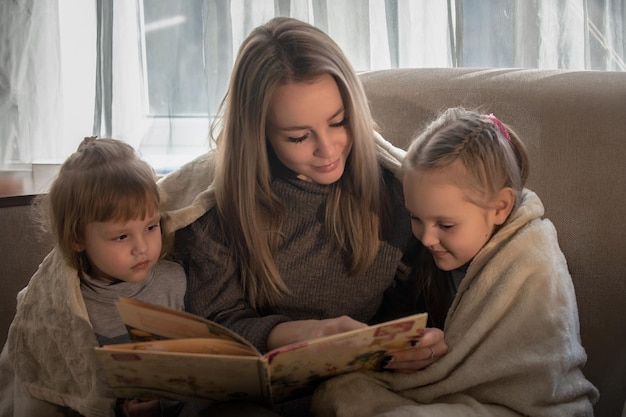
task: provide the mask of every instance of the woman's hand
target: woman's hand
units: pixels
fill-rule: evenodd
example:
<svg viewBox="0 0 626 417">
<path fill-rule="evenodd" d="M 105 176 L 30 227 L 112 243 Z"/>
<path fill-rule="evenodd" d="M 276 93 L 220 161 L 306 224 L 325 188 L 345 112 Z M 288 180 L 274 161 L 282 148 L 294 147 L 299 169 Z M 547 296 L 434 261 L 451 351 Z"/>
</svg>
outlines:
<svg viewBox="0 0 626 417">
<path fill-rule="evenodd" d="M 289 344 L 344 332 L 356 329 L 367 327 L 364 323 L 357 321 L 347 316 L 341 316 L 336 318 L 321 320 L 303 320 L 280 323 L 273 328 L 268 337 L 267 345 L 270 350 Z"/>
<path fill-rule="evenodd" d="M 382 368 L 386 370 L 405 371 L 413 371 L 422 369 L 434 363 L 448 352 L 448 348 L 445 342 L 443 331 L 437 328 L 426 328 L 422 337 L 419 338 L 417 343 L 414 348 L 409 349 L 394 353 Z"/>
</svg>

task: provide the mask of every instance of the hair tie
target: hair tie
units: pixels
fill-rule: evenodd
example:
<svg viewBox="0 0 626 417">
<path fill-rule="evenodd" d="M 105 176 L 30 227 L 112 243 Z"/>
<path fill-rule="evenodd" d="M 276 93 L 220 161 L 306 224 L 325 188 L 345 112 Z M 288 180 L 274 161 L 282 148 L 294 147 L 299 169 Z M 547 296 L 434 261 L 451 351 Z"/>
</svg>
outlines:
<svg viewBox="0 0 626 417">
<path fill-rule="evenodd" d="M 508 131 L 502 122 L 492 113 L 489 114 L 485 116 L 490 119 L 497 127 L 500 132 L 504 137 L 506 140 L 510 142 L 511 140 L 510 136 Z"/>
<path fill-rule="evenodd" d="M 91 136 L 87 137 L 84 137 L 83 141 L 80 143 L 77 149 L 77 152 L 85 149 L 88 147 L 89 147 L 96 141 L 97 137 L 98 136 Z"/>
</svg>

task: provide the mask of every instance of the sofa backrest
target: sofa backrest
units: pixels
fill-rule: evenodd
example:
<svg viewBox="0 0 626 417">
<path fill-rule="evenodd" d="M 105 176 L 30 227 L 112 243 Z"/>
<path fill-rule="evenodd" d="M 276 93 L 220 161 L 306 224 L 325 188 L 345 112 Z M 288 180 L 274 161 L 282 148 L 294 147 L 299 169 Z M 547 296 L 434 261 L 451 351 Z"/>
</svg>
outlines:
<svg viewBox="0 0 626 417">
<path fill-rule="evenodd" d="M 609 72 L 542 70 L 456 68 L 452 69 L 397 69 L 363 73 L 361 77 L 375 118 L 384 137 L 398 146 L 406 148 L 414 134 L 448 107 L 459 106 L 491 112 L 514 129 L 528 146 L 530 157 L 530 176 L 527 186 L 538 194 L 545 205 L 546 215 L 555 225 L 576 289 L 580 318 L 582 342 L 588 355 L 585 375 L 599 388 L 601 397 L 596 407 L 596 417 L 620 416 L 626 394 L 626 73 Z"/>
<path fill-rule="evenodd" d="M 528 145 L 531 161 L 531 171 L 528 187 L 538 193 L 546 207 L 546 215 L 556 225 L 562 250 L 565 254 L 577 293 L 582 341 L 589 357 L 584 373 L 600 390 L 601 398 L 595 409 L 597 417 L 620 416 L 626 392 L 626 192 L 626 73 L 532 70 L 460 69 L 399 69 L 365 73 L 361 75 L 374 115 L 385 138 L 404 148 L 412 137 L 441 111 L 452 106 L 479 107 L 496 115 L 515 130 Z M 21 199 L 12 197 L 0 199 L 0 305 L 0 342 L 4 345 L 8 328 L 15 312 L 15 295 L 24 286 L 52 245 L 41 238 L 39 231 L 33 223 L 27 197 Z"/>
<path fill-rule="evenodd" d="M 0 268 L 0 342 L 4 345 L 10 324 L 15 314 L 17 292 L 26 286 L 29 280 L 45 256 L 51 249 L 52 245 L 49 238 L 42 235 L 40 228 L 35 224 L 31 204 L 32 196 L 1 197 L 0 200 Z"/>
</svg>

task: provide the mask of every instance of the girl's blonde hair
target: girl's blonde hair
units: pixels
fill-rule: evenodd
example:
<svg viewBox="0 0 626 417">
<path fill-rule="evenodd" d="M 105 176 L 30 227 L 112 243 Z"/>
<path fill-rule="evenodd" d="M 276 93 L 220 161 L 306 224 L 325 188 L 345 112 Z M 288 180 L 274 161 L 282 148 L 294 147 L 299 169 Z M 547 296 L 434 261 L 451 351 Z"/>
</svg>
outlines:
<svg viewBox="0 0 626 417">
<path fill-rule="evenodd" d="M 241 271 L 242 285 L 250 303 L 254 306 L 271 304 L 287 291 L 275 262 L 279 243 L 281 226 L 285 217 L 285 208 L 272 191 L 272 164 L 266 136 L 266 122 L 273 95 L 278 86 L 293 82 L 309 82 L 323 74 L 330 74 L 338 85 L 345 109 L 348 131 L 354 141 L 344 175 L 333 185 L 326 204 L 326 224 L 346 258 L 351 272 L 356 274 L 365 269 L 376 255 L 379 243 L 381 201 L 381 175 L 378 167 L 373 132 L 375 127 L 364 91 L 358 77 L 338 45 L 320 29 L 297 19 L 278 17 L 253 30 L 242 44 L 231 77 L 228 91 L 220 107 L 222 119 L 211 131 L 219 131 L 216 142 L 218 153 L 215 176 L 215 194 L 222 226 Z"/>
<path fill-rule="evenodd" d="M 153 214 L 151 207 L 158 212 L 160 201 L 159 191 L 153 169 L 138 157 L 132 146 L 115 139 L 88 137 L 82 142 L 77 151 L 64 162 L 48 193 L 42 196 L 39 202 L 42 212 L 42 219 L 53 236 L 64 257 L 74 267 L 79 270 L 84 267 L 84 254 L 75 251 L 75 244 L 85 244 L 86 225 L 92 222 L 122 221 L 145 217 Z"/>
<path fill-rule="evenodd" d="M 527 179 L 529 167 L 526 147 L 513 130 L 502 123 L 495 116 L 467 110 L 461 107 L 455 107 L 447 110 L 424 130 L 409 147 L 403 163 L 403 170 L 412 169 L 427 170 L 445 167 L 456 161 L 460 161 L 468 174 L 458 179 L 459 184 L 468 188 L 467 196 L 475 204 L 480 205 L 494 197 L 502 188 L 510 187 L 516 195 L 515 208 L 519 205 L 520 196 Z"/>
<path fill-rule="evenodd" d="M 522 190 L 528 177 L 529 163 L 525 146 L 513 130 L 499 121 L 495 116 L 467 110 L 461 107 L 448 109 L 429 125 L 413 142 L 409 147 L 403 163 L 403 170 L 434 170 L 448 166 L 456 161 L 460 161 L 465 169 L 465 174 L 456 179 L 457 185 L 466 190 L 466 199 L 483 208 L 502 188 L 510 187 L 515 194 L 515 202 L 511 214 L 519 207 Z M 442 328 L 451 299 L 447 281 L 443 272 L 436 267 L 433 259 L 424 247 L 422 254 L 419 273 L 423 287 L 423 292 L 430 319 L 436 327 Z"/>
</svg>

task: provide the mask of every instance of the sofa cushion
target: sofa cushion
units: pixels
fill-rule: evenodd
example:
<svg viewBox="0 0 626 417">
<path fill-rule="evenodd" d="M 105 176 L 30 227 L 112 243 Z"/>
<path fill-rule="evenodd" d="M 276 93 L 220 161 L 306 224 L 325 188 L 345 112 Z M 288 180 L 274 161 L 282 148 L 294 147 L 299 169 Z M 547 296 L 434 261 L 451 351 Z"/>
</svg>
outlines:
<svg viewBox="0 0 626 417">
<path fill-rule="evenodd" d="M 626 195 L 624 187 L 626 179 L 626 73 L 585 71 L 457 68 L 431 69 L 398 69 L 369 72 L 361 75 L 374 116 L 384 137 L 399 146 L 406 147 L 414 135 L 446 108 L 459 105 L 494 114 L 514 129 L 529 147 L 530 167 L 528 187 L 537 193 L 544 203 L 547 217 L 553 221 L 559 234 L 559 243 L 566 257 L 576 290 L 580 318 L 582 342 L 588 354 L 585 374 L 600 390 L 600 400 L 596 406 L 596 416 L 620 415 L 626 393 L 626 260 Z"/>
</svg>

